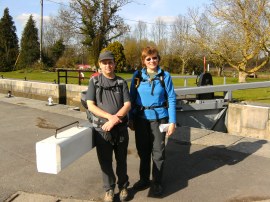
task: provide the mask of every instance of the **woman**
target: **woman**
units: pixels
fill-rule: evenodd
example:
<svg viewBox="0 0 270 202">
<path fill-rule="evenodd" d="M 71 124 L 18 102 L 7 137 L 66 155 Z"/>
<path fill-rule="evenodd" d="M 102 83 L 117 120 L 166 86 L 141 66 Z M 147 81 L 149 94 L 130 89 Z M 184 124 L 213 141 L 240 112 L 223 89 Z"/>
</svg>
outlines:
<svg viewBox="0 0 270 202">
<path fill-rule="evenodd" d="M 162 178 L 163 166 L 165 158 L 165 135 L 170 136 L 175 131 L 176 125 L 176 95 L 174 91 L 174 88 L 170 74 L 166 71 L 162 70 L 159 65 L 160 57 L 157 49 L 152 47 L 147 47 L 142 50 L 141 59 L 144 68 L 135 72 L 131 81 L 130 92 L 132 108 L 129 114 L 129 125 L 130 129 L 135 130 L 136 147 L 140 158 L 140 166 L 139 170 L 140 180 L 134 184 L 133 188 L 137 190 L 142 190 L 149 187 L 150 185 L 151 155 L 153 164 L 152 169 L 153 191 L 154 195 L 159 196 L 163 193 Z M 161 132 L 159 129 L 160 124 L 164 124 L 169 122 L 169 126 L 166 132 Z"/>
</svg>

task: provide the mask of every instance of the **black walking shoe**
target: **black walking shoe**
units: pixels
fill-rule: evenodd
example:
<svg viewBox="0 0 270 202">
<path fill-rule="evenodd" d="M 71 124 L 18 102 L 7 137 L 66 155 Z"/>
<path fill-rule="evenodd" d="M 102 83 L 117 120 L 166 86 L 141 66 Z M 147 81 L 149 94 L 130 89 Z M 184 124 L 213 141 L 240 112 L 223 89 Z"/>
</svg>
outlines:
<svg viewBox="0 0 270 202">
<path fill-rule="evenodd" d="M 146 189 L 150 187 L 150 181 L 148 180 L 149 181 L 140 180 L 138 181 L 133 185 L 133 189 L 138 190 L 142 190 Z"/>
<path fill-rule="evenodd" d="M 158 197 L 162 195 L 163 193 L 163 189 L 161 185 L 162 184 L 156 183 L 155 183 L 153 188 L 153 192 L 154 196 L 157 196 Z"/>
</svg>

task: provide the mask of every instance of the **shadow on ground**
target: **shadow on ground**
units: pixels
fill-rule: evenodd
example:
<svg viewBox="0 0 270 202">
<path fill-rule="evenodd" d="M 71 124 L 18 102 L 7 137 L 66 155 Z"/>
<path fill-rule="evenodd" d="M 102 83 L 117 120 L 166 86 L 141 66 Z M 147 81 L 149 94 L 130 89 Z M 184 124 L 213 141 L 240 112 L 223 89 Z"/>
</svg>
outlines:
<svg viewBox="0 0 270 202">
<path fill-rule="evenodd" d="M 190 180 L 204 174 L 206 174 L 216 170 L 226 165 L 234 165 L 242 161 L 253 153 L 260 149 L 267 141 L 263 140 L 259 140 L 254 142 L 241 142 L 232 146 L 230 146 L 230 150 L 226 149 L 225 145 L 210 146 L 198 151 L 191 153 L 191 144 L 187 142 L 183 142 L 173 139 L 169 138 L 166 147 L 166 158 L 164 168 L 164 172 L 163 183 L 165 188 L 162 197 L 163 198 L 167 197 L 187 187 Z M 234 151 L 234 147 L 237 148 L 244 146 L 248 148 L 252 148 L 248 154 Z M 130 201 L 134 198 L 137 192 L 131 188 L 129 189 L 130 196 Z M 150 188 L 148 193 L 148 197 L 154 197 Z"/>
</svg>

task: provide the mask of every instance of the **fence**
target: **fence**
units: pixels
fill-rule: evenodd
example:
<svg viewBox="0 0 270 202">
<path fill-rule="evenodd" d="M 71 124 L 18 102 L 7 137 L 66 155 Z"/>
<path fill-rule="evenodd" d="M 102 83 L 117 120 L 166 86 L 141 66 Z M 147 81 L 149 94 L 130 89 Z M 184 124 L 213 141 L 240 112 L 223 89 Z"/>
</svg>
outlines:
<svg viewBox="0 0 270 202">
<path fill-rule="evenodd" d="M 176 88 L 175 91 L 178 95 L 183 96 L 187 95 L 200 94 L 215 92 L 223 92 L 224 94 L 224 99 L 231 101 L 232 99 L 232 91 L 237 90 L 249 89 L 260 88 L 265 88 L 270 87 L 270 81 L 266 81 L 262 82 L 258 82 L 246 83 L 236 84 L 216 85 L 195 87 L 181 88 Z"/>
<path fill-rule="evenodd" d="M 65 84 L 68 84 L 68 78 L 77 78 L 78 80 L 78 84 L 81 85 L 81 82 L 83 78 L 84 80 L 84 76 L 83 72 L 92 72 L 94 71 L 85 70 L 81 70 L 77 69 L 79 70 L 62 69 L 57 69 L 57 83 L 60 84 L 60 80 L 61 78 L 65 78 Z M 72 76 L 68 75 L 68 72 L 78 72 L 78 76 Z M 62 72 L 66 73 L 64 75 L 60 75 L 61 71 Z"/>
</svg>

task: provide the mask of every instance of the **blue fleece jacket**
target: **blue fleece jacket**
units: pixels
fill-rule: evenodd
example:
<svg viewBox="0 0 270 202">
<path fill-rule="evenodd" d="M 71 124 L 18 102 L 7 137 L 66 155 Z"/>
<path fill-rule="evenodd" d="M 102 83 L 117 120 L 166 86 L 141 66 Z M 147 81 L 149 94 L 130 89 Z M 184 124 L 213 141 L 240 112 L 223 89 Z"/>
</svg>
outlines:
<svg viewBox="0 0 270 202">
<path fill-rule="evenodd" d="M 137 74 L 139 74 L 139 71 L 134 72 L 130 87 L 130 92 L 132 107 L 129 114 L 129 117 L 132 121 L 134 114 L 136 114 L 148 120 L 155 120 L 167 117 L 169 118 L 169 123 L 176 123 L 176 96 L 173 85 L 171 76 L 168 71 L 164 71 L 164 78 L 165 88 L 163 87 L 161 82 L 159 78 L 162 71 L 160 67 L 158 67 L 158 70 L 154 80 L 151 81 L 149 76 L 147 73 L 146 68 L 142 69 L 141 72 L 142 80 L 138 88 L 135 87 Z M 139 108 L 143 107 L 163 106 L 165 101 L 168 101 L 168 108 L 161 107 L 142 110 L 140 112 Z M 153 92 L 151 91 L 153 87 Z"/>
</svg>

